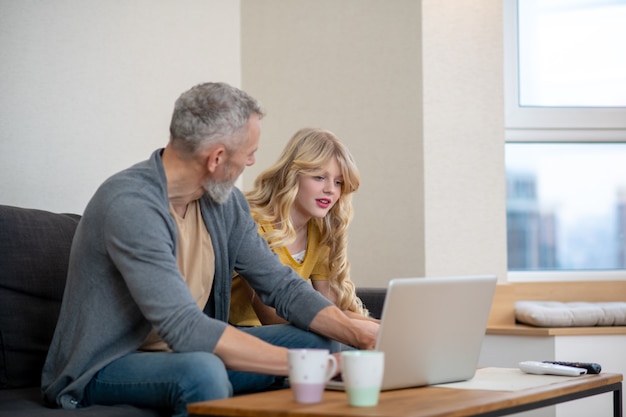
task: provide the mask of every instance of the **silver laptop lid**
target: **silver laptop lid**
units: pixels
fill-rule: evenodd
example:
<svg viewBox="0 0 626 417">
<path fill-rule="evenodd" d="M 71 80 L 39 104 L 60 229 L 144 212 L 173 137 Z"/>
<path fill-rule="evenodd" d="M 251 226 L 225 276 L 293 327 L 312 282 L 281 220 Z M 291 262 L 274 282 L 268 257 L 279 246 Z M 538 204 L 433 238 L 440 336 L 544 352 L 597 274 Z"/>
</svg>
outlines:
<svg viewBox="0 0 626 417">
<path fill-rule="evenodd" d="M 376 349 L 385 352 L 385 372 L 382 386 L 383 390 L 411 387 L 466 380 L 474 376 L 487 323 L 497 279 L 495 275 L 424 278 L 393 278 L 389 283 L 382 314 Z"/>
</svg>

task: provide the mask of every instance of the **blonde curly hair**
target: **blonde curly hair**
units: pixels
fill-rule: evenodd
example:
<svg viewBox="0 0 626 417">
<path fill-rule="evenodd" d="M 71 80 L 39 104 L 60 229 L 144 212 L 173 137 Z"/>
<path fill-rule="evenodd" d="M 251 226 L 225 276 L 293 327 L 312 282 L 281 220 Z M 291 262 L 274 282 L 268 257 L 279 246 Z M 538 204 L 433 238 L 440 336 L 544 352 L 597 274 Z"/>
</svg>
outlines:
<svg viewBox="0 0 626 417">
<path fill-rule="evenodd" d="M 367 316 L 368 314 L 361 301 L 356 295 L 354 283 L 350 280 L 350 263 L 347 257 L 347 228 L 353 217 L 352 194 L 359 188 L 360 176 L 352 155 L 332 132 L 315 128 L 304 128 L 295 133 L 289 141 L 275 164 L 261 173 L 255 180 L 253 189 L 245 194 L 253 214 L 259 223 L 270 223 L 275 227 L 264 236 L 272 250 L 286 246 L 295 240 L 296 232 L 290 220 L 290 211 L 299 190 L 299 175 L 317 175 L 334 157 L 340 168 L 343 178 L 340 198 L 323 219 L 315 218 L 311 219 L 320 231 L 321 239 L 320 244 L 329 248 L 329 283 L 337 298 L 336 304 L 340 309 L 352 311 Z"/>
</svg>

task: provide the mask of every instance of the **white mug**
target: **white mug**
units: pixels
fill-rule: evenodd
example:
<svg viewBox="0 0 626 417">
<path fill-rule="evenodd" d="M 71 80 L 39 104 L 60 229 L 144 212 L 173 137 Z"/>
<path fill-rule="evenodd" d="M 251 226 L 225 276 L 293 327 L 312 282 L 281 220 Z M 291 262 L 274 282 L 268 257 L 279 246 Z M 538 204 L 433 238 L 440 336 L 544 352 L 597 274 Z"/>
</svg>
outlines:
<svg viewBox="0 0 626 417">
<path fill-rule="evenodd" d="M 289 382 L 295 401 L 301 403 L 316 403 L 321 401 L 325 386 L 327 381 L 332 378 L 337 369 L 337 362 L 334 356 L 330 355 L 328 350 L 324 349 L 288 349 L 289 371 Z"/>
</svg>

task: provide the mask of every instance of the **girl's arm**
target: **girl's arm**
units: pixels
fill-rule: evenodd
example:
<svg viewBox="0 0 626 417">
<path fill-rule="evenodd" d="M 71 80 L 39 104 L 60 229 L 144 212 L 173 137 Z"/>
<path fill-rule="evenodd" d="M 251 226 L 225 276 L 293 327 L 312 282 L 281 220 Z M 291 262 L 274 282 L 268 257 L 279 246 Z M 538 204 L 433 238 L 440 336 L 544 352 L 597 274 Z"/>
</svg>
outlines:
<svg viewBox="0 0 626 417">
<path fill-rule="evenodd" d="M 275 309 L 271 307 L 266 305 L 257 297 L 253 294 L 252 306 L 260 321 L 263 325 L 274 324 L 284 324 L 288 322 L 276 314 Z"/>
<path fill-rule="evenodd" d="M 335 292 L 331 288 L 330 281 L 326 280 L 314 280 L 316 281 L 311 281 L 313 288 L 319 292 L 336 305 L 337 298 Z"/>
<path fill-rule="evenodd" d="M 257 297 L 255 292 L 249 284 L 244 280 L 242 280 L 246 287 L 248 291 L 248 295 L 252 306 L 259 320 L 263 325 L 274 324 L 284 324 L 288 322 L 277 315 L 275 309 L 271 307 L 266 305 Z"/>
</svg>

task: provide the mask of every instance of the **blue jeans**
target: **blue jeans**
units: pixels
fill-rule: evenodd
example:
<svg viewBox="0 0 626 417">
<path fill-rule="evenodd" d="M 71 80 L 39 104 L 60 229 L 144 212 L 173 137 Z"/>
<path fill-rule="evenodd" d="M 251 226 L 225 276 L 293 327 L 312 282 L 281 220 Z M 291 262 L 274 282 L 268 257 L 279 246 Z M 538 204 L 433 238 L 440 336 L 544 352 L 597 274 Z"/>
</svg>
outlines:
<svg viewBox="0 0 626 417">
<path fill-rule="evenodd" d="M 186 407 L 187 403 L 223 398 L 242 393 L 256 392 L 285 386 L 283 377 L 226 370 L 224 363 L 215 354 L 204 352 L 172 353 L 162 352 L 134 352 L 118 359 L 107 365 L 95 375 L 85 389 L 84 406 L 96 404 L 110 405 L 117 404 L 129 404 L 141 407 L 162 408 L 172 410 L 174 416 L 187 416 Z M 239 328 L 244 331 L 274 345 L 290 348 L 304 347 L 336 350 L 336 343 L 310 332 L 304 331 L 290 325 L 269 325 L 259 327 Z"/>
</svg>

